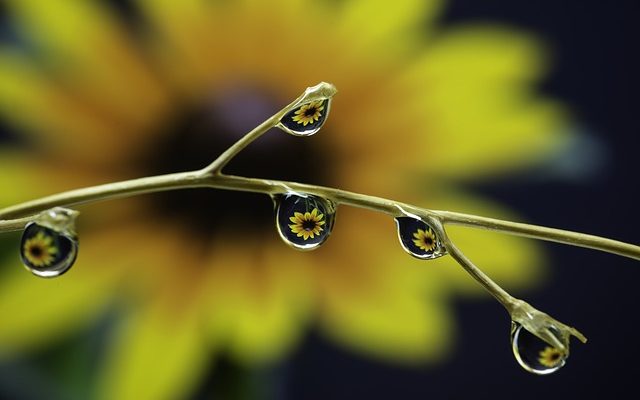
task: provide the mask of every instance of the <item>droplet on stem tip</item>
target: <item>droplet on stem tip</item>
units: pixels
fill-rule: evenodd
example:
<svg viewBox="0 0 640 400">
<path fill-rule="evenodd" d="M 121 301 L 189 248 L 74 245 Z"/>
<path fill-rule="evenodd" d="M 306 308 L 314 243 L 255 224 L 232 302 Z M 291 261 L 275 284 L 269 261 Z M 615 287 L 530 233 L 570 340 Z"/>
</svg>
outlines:
<svg viewBox="0 0 640 400">
<path fill-rule="evenodd" d="M 293 110 L 287 113 L 279 122 L 277 127 L 290 134 L 297 136 L 310 136 L 318 132 L 324 124 L 329 114 L 331 99 L 322 99 L 305 103 Z"/>
<path fill-rule="evenodd" d="M 523 369 L 534 374 L 543 375 L 554 373 L 565 365 L 568 353 L 554 347 L 534 335 L 518 323 L 512 321 L 511 336 L 512 350 L 517 361 Z M 561 340 L 557 331 L 558 340 Z M 551 329 L 552 333 L 555 330 Z"/>
</svg>

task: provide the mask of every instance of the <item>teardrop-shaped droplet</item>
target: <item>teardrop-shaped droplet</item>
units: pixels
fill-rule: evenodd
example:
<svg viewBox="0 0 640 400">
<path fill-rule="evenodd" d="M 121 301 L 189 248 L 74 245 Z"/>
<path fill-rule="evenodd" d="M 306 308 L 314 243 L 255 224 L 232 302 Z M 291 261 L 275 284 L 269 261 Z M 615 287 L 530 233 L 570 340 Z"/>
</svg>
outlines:
<svg viewBox="0 0 640 400">
<path fill-rule="evenodd" d="M 526 371 L 540 375 L 551 374 L 564 366 L 568 355 L 559 349 L 555 348 L 523 328 L 519 323 L 512 322 L 511 335 L 512 349 L 515 357 L 518 362 Z M 559 334 L 557 339 L 561 340 Z"/>
<path fill-rule="evenodd" d="M 441 241 L 432 227 L 422 220 L 410 217 L 395 217 L 400 242 L 405 251 L 415 257 L 422 259 L 434 259 L 442 256 L 446 254 L 446 250 L 442 245 Z"/>
<path fill-rule="evenodd" d="M 280 121 L 277 126 L 281 129 L 290 134 L 297 136 L 309 136 L 314 134 L 319 131 L 325 122 L 328 116 L 330 108 L 330 98 L 323 100 L 318 100 L 303 104 L 299 107 L 286 114 Z"/>
<path fill-rule="evenodd" d="M 61 208 L 56 208 L 43 213 L 37 220 L 26 225 L 21 241 L 20 254 L 24 266 L 35 275 L 48 278 L 60 276 L 70 269 L 77 257 L 78 243 L 73 223 L 78 212 Z"/>
<path fill-rule="evenodd" d="M 293 247 L 300 250 L 311 250 L 316 248 L 323 244 L 330 235 L 335 219 L 335 207 L 334 203 L 326 199 L 311 195 L 286 194 L 275 197 L 276 207 L 276 223 L 278 232 L 283 240 L 288 244 Z"/>
</svg>

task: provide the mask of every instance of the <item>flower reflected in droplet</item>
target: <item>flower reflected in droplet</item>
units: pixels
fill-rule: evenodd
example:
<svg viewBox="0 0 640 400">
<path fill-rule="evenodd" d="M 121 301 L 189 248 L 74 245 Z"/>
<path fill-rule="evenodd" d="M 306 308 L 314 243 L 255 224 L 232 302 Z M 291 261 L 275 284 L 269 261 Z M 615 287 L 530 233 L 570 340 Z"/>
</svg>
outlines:
<svg viewBox="0 0 640 400">
<path fill-rule="evenodd" d="M 436 249 L 436 240 L 435 235 L 430 227 L 425 230 L 419 229 L 412 235 L 416 238 L 413 241 L 417 247 L 425 251 L 430 252 Z"/>
<path fill-rule="evenodd" d="M 34 266 L 40 268 L 50 266 L 56 258 L 58 251 L 51 236 L 46 235 L 43 231 L 39 231 L 35 236 L 27 240 L 24 245 L 24 255 L 29 262 Z"/>
<path fill-rule="evenodd" d="M 547 346 L 544 350 L 540 351 L 539 355 L 538 362 L 542 365 L 549 368 L 553 368 L 557 366 L 561 363 L 563 359 L 563 355 L 561 351 L 551 346 Z"/>
<path fill-rule="evenodd" d="M 314 101 L 316 102 L 309 103 L 302 106 L 296 111 L 292 119 L 299 124 L 306 126 L 309 124 L 319 120 L 322 115 L 322 111 L 324 110 L 324 106 L 322 101 Z"/>
<path fill-rule="evenodd" d="M 313 239 L 315 235 L 319 235 L 321 231 L 323 231 L 322 225 L 325 225 L 325 220 L 323 222 L 324 214 L 318 212 L 318 208 L 314 208 L 311 212 L 304 212 L 306 213 L 295 212 L 293 216 L 289 218 L 293 224 L 289 225 L 291 231 L 299 237 L 303 237 L 306 241 L 309 237 Z"/>
</svg>

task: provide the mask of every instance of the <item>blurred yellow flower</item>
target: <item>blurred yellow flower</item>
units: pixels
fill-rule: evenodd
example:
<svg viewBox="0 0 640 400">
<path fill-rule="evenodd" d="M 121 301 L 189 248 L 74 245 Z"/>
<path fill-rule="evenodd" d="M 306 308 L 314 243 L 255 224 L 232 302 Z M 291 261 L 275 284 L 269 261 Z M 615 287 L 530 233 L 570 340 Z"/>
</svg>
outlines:
<svg viewBox="0 0 640 400">
<path fill-rule="evenodd" d="M 491 26 L 436 27 L 434 22 L 442 7 L 439 1 L 409 0 L 388 5 L 384 0 L 328 1 L 269 1 L 137 0 L 125 19 L 102 1 L 8 0 L 6 6 L 24 44 L 0 46 L 0 112 L 23 139 L 0 146 L 0 206 L 75 187 L 201 167 L 250 129 L 316 82 L 333 82 L 340 90 L 325 128 L 312 138 L 299 139 L 273 130 L 230 164 L 230 172 L 323 184 L 423 205 L 500 217 L 512 217 L 499 207 L 454 189 L 456 179 L 484 176 L 532 164 L 564 141 L 563 112 L 556 103 L 539 97 L 531 87 L 544 69 L 545 59 L 534 40 L 524 34 Z M 392 218 L 343 207 L 330 241 L 312 253 L 298 253 L 279 242 L 272 223 L 272 207 L 260 196 L 201 189 L 159 194 L 83 207 L 80 229 L 83 246 L 74 270 L 54 282 L 35 279 L 6 259 L 0 281 L 0 353 L 4 357 L 31 351 L 92 323 L 117 303 L 121 314 L 113 332 L 96 392 L 106 399 L 181 398 L 194 389 L 213 355 L 224 353 L 241 363 L 260 363 L 278 359 L 291 350 L 313 322 L 326 336 L 356 351 L 387 360 L 408 363 L 434 362 L 448 353 L 454 335 L 449 300 L 454 295 L 482 292 L 448 256 L 428 263 L 408 257 L 397 242 Z M 453 239 L 489 274 L 510 289 L 529 286 L 540 276 L 542 257 L 529 241 L 482 232 L 452 229 Z M 291 153 L 302 156 L 291 163 Z"/>
</svg>

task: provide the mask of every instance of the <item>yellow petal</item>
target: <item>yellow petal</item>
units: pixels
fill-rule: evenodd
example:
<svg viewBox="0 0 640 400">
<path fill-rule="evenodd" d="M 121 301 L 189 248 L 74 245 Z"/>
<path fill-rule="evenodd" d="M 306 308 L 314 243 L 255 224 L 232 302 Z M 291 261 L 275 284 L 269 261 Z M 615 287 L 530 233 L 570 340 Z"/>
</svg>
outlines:
<svg viewBox="0 0 640 400">
<path fill-rule="evenodd" d="M 412 41 L 424 36 L 425 28 L 439 13 L 442 5 L 442 1 L 408 0 L 394 3 L 391 7 L 388 1 L 382 0 L 355 0 L 344 3 L 341 15 L 341 36 L 348 38 L 354 47 L 368 50 L 369 54 L 375 54 L 384 59 L 396 56 L 402 51 L 406 50 L 407 45 L 413 45 Z M 421 28 L 421 35 L 416 34 L 417 28 Z M 377 63 L 382 63 L 378 58 Z"/>
<path fill-rule="evenodd" d="M 0 313 L 2 320 L 0 327 L 0 352 L 6 354 L 17 353 L 47 344 L 86 325 L 96 318 L 100 317 L 105 307 L 112 298 L 118 274 L 118 260 L 114 259 L 112 268 L 96 268 L 88 258 L 96 255 L 90 246 L 84 246 L 79 253 L 77 261 L 71 270 L 62 276 L 51 280 L 38 278 L 26 271 L 15 256 L 0 260 L 0 264 L 4 272 L 0 281 Z M 20 241 L 17 236 L 14 241 Z"/>
<path fill-rule="evenodd" d="M 406 111 L 406 119 L 411 115 L 418 115 L 417 126 L 421 127 L 422 137 L 417 131 L 406 151 L 417 153 L 405 156 L 410 160 L 420 159 L 419 152 L 429 155 L 423 161 L 425 170 L 440 177 L 484 175 L 528 165 L 539 160 L 566 142 L 569 137 L 565 112 L 558 104 L 540 97 L 532 88 L 533 81 L 540 77 L 546 63 L 545 55 L 535 40 L 522 34 L 490 27 L 467 27 L 450 33 L 440 38 L 396 81 L 410 93 L 406 101 L 417 109 Z"/>
<path fill-rule="evenodd" d="M 9 4 L 21 30 L 42 50 L 48 61 L 62 67 L 58 79 L 62 78 L 84 93 L 91 101 L 101 105 L 120 118 L 134 124 L 148 124 L 152 122 L 149 118 L 165 106 L 166 96 L 148 67 L 140 57 L 140 53 L 110 10 L 101 3 L 74 0 L 62 2 L 58 5 L 46 0 L 9 0 Z"/>
<path fill-rule="evenodd" d="M 212 260 L 220 260 L 220 254 L 224 254 L 224 265 L 220 265 L 217 261 L 210 277 L 209 302 L 211 335 L 218 337 L 235 359 L 244 364 L 264 363 L 278 359 L 287 353 L 298 342 L 307 322 L 310 310 L 311 293 L 308 271 L 308 258 L 269 240 L 256 254 L 249 253 L 236 243 L 222 240 L 216 241 L 212 249 Z M 258 257 L 265 262 L 258 264 L 253 261 Z"/>
<path fill-rule="evenodd" d="M 318 251 L 323 251 L 322 257 L 318 257 L 318 268 L 313 269 L 322 307 L 320 313 L 321 326 L 331 337 L 348 346 L 384 359 L 402 362 L 419 362 L 441 358 L 446 354 L 451 343 L 452 322 L 449 318 L 442 293 L 447 291 L 446 282 L 437 278 L 432 279 L 423 272 L 432 266 L 414 259 L 405 253 L 398 242 L 393 219 L 387 216 L 361 210 L 346 208 L 341 211 L 340 229 L 333 232 L 334 237 Z M 326 263 L 326 260 L 340 260 L 340 263 Z"/>
<path fill-rule="evenodd" d="M 415 295 L 409 296 L 399 291 L 394 291 L 381 298 L 369 298 L 359 303 L 352 299 L 340 302 L 332 302 L 326 316 L 323 320 L 323 327 L 329 335 L 353 349 L 387 360 L 398 361 L 405 363 L 422 363 L 427 360 L 433 362 L 443 357 L 449 351 L 452 344 L 452 321 L 444 300 L 433 300 Z"/>
<path fill-rule="evenodd" d="M 190 306 L 178 313 L 173 313 L 164 308 L 164 305 L 153 304 L 133 312 L 123 324 L 115 336 L 106 360 L 104 369 L 100 377 L 99 386 L 100 399 L 168 399 L 186 398 L 200 378 L 209 359 L 211 348 L 205 340 L 200 324 L 199 314 Z"/>
<path fill-rule="evenodd" d="M 73 99 L 70 93 L 59 85 L 51 82 L 25 57 L 14 53 L 7 49 L 1 49 L 0 54 L 0 111 L 7 120 L 19 127 L 27 134 L 34 135 L 39 139 L 38 145 L 68 156 L 67 159 L 88 159 L 86 148 L 96 146 L 104 151 L 91 152 L 91 158 L 98 159 L 102 157 L 112 159 L 112 153 L 123 146 L 116 141 L 118 137 L 104 118 L 92 111 L 90 107 Z"/>
<path fill-rule="evenodd" d="M 219 7 L 206 1 L 198 0 L 186 0 L 178 2 L 170 0 L 140 0 L 136 2 L 146 19 L 159 34 L 161 40 L 153 44 L 170 78 L 180 85 L 190 94 L 201 93 L 210 88 L 209 83 L 215 87 L 214 80 L 224 78 L 222 72 L 233 66 L 228 63 L 239 51 L 236 46 L 244 47 L 240 41 L 255 37 L 245 32 L 235 35 L 231 33 L 233 29 L 240 29 L 244 25 L 240 15 L 227 13 L 227 7 Z M 220 54 L 225 54 L 225 62 L 220 62 Z M 229 37 L 234 37 L 233 42 L 225 39 Z M 236 5 L 230 5 L 229 9 L 235 9 Z"/>
</svg>

